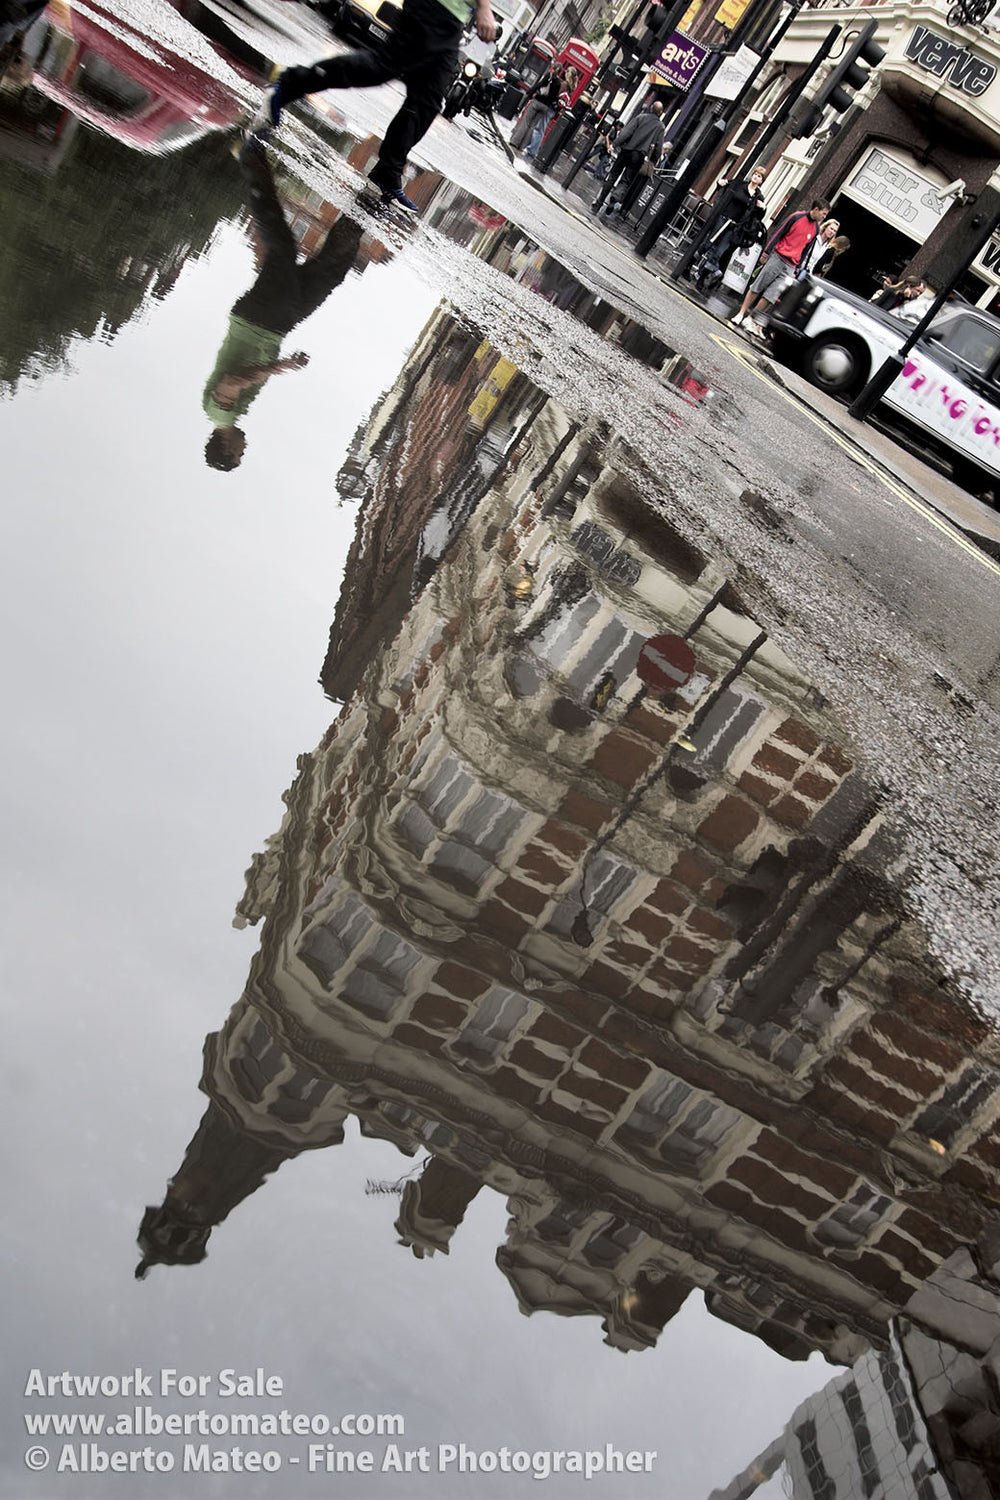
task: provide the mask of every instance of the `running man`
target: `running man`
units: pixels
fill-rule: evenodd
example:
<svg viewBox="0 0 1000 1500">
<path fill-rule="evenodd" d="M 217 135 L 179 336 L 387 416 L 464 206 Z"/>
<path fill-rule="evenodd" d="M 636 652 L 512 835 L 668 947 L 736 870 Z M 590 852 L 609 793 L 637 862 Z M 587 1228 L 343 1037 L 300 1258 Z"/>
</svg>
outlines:
<svg viewBox="0 0 1000 1500">
<path fill-rule="evenodd" d="M 250 126 L 251 134 L 264 137 L 280 124 L 282 108 L 308 94 L 333 89 L 368 87 L 399 78 L 407 88 L 404 103 L 388 125 L 370 181 L 380 191 L 383 201 L 416 213 L 420 209 L 403 191 L 403 174 L 410 151 L 428 130 L 458 69 L 460 39 L 474 17 L 477 36 L 484 42 L 493 42 L 498 31 L 489 0 L 403 0 L 402 11 L 387 39 L 375 49 L 355 49 L 308 66 L 294 66 L 283 71 L 268 92 Z"/>
</svg>

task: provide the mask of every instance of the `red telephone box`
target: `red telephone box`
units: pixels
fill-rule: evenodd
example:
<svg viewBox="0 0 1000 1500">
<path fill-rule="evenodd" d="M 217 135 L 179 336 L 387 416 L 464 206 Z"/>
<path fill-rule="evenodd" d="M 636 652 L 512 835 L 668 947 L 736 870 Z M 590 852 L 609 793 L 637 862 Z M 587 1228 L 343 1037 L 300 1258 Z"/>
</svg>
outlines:
<svg viewBox="0 0 1000 1500">
<path fill-rule="evenodd" d="M 578 38 L 570 38 L 554 59 L 565 66 L 574 68 L 579 76 L 577 82 L 570 94 L 569 103 L 573 105 L 588 86 L 599 65 L 600 59 L 591 47 Z"/>
</svg>

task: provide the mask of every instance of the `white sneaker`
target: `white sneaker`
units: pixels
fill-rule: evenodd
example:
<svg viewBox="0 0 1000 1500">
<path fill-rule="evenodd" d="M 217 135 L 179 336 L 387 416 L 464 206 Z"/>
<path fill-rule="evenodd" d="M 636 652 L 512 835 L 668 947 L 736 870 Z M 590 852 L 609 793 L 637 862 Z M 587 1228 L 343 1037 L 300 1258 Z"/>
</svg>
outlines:
<svg viewBox="0 0 1000 1500">
<path fill-rule="evenodd" d="M 750 332 L 759 338 L 764 339 L 767 335 L 767 326 L 751 316 L 746 319 L 746 326 Z"/>
<path fill-rule="evenodd" d="M 738 312 L 729 319 L 730 325 L 737 328 L 743 327 L 746 315 Z"/>
</svg>

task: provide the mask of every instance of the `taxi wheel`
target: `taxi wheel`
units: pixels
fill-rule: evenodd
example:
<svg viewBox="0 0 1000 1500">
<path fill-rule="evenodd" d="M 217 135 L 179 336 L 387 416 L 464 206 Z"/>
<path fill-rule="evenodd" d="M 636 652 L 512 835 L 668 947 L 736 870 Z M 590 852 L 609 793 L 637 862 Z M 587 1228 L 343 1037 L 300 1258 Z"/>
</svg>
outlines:
<svg viewBox="0 0 1000 1500">
<path fill-rule="evenodd" d="M 868 357 L 862 346 L 846 334 L 832 333 L 815 339 L 807 348 L 803 358 L 803 371 L 811 383 L 831 394 L 849 394 L 859 389 L 868 376 Z"/>
</svg>

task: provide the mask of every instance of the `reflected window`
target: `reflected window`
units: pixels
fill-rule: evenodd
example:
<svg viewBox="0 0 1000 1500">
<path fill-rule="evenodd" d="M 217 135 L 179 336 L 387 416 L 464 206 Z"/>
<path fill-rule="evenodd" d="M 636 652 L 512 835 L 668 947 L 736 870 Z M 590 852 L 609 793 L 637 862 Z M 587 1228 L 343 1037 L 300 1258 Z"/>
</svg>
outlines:
<svg viewBox="0 0 1000 1500">
<path fill-rule="evenodd" d="M 349 960 L 353 952 L 364 940 L 375 925 L 374 919 L 357 896 L 349 894 L 321 925 L 312 928 L 304 935 L 298 951 L 303 960 L 325 987 L 330 988 L 334 976 Z"/>
<path fill-rule="evenodd" d="M 536 1225 L 536 1235 L 544 1241 L 564 1246 L 569 1245 L 573 1237 L 591 1218 L 591 1211 L 578 1208 L 572 1208 L 560 1203 L 555 1206 L 551 1212 Z"/>
<path fill-rule="evenodd" d="M 288 1079 L 282 1079 L 276 1098 L 268 1105 L 268 1112 L 287 1123 L 303 1123 L 310 1119 L 332 1089 L 332 1082 L 295 1070 Z"/>
<path fill-rule="evenodd" d="M 793 1430 L 798 1443 L 808 1482 L 813 1500 L 836 1500 L 837 1488 L 826 1469 L 819 1447 L 817 1429 L 814 1421 L 809 1419 Z"/>
<path fill-rule="evenodd" d="M 643 1231 L 623 1219 L 615 1217 L 607 1221 L 587 1242 L 583 1250 L 584 1258 L 593 1265 L 609 1269 L 615 1267 L 644 1237 Z"/>
<path fill-rule="evenodd" d="M 624 549 L 617 548 L 612 538 L 594 522 L 588 520 L 580 524 L 571 535 L 571 542 L 595 564 L 600 572 L 611 581 L 630 587 L 637 583 L 641 575 L 641 563 Z"/>
<path fill-rule="evenodd" d="M 595 595 L 589 594 L 572 607 L 556 605 L 554 615 L 534 634 L 535 626 L 529 627 L 525 632 L 525 640 L 535 655 L 554 669 L 558 669 L 601 608 L 600 602 Z M 550 611 L 553 601 L 546 608 L 546 612 Z"/>
<path fill-rule="evenodd" d="M 513 1036 L 527 1015 L 531 1003 L 518 993 L 500 986 L 493 986 L 483 997 L 453 1044 L 458 1051 L 483 1060 L 495 1058 Z"/>
<path fill-rule="evenodd" d="M 261 1020 L 257 1019 L 246 1035 L 240 1052 L 232 1061 L 230 1071 L 243 1097 L 253 1102 L 259 1102 L 266 1088 L 278 1075 L 286 1063 L 286 1056 Z"/>
<path fill-rule="evenodd" d="M 601 923 L 598 919 L 606 919 L 633 887 L 637 879 L 635 868 L 602 851 L 591 862 L 587 870 L 585 888 L 587 913 L 591 932 L 595 937 Z M 569 937 L 581 911 L 581 887 L 577 885 L 560 900 L 547 924 L 548 928 L 564 937 Z"/>
<path fill-rule="evenodd" d="M 659 1157 L 669 1165 L 683 1171 L 698 1172 L 707 1164 L 743 1118 L 738 1111 L 722 1104 L 675 1078 L 666 1077 L 649 1089 L 641 1098 L 632 1114 L 618 1132 L 619 1140 Z"/>
<path fill-rule="evenodd" d="M 94 53 L 87 53 L 73 81 L 75 91 L 101 108 L 115 114 L 127 117 L 136 114 L 151 101 L 153 96 L 143 87 L 104 58 Z"/>
<path fill-rule="evenodd" d="M 815 1236 L 820 1242 L 838 1248 L 854 1248 L 868 1237 L 874 1227 L 882 1221 L 891 1208 L 893 1200 L 866 1182 L 862 1182 L 850 1197 L 816 1226 Z"/>
<path fill-rule="evenodd" d="M 602 677 L 610 675 L 621 681 L 628 677 L 635 667 L 645 640 L 642 635 L 627 628 L 617 617 L 613 617 L 602 629 L 593 643 L 568 673 L 568 680 L 583 696 L 590 692 Z"/>
<path fill-rule="evenodd" d="M 699 751 L 699 761 L 723 768 L 736 750 L 751 734 L 764 712 L 763 704 L 730 688 L 722 693 L 690 737 Z"/>
<path fill-rule="evenodd" d="M 402 937 L 383 929 L 343 981 L 342 996 L 346 1002 L 374 1019 L 385 1019 L 391 1014 L 406 988 L 408 978 L 421 959 L 419 952 Z"/>
<path fill-rule="evenodd" d="M 978 1064 L 970 1064 L 953 1083 L 946 1088 L 939 1098 L 926 1107 L 914 1120 L 912 1128 L 917 1134 L 946 1148 L 951 1148 L 960 1132 L 980 1109 L 997 1094 L 999 1079 L 992 1071 Z"/>
<path fill-rule="evenodd" d="M 359 897 L 350 893 L 324 922 L 306 932 L 299 946 L 299 953 L 303 961 L 327 989 L 338 988 L 340 997 L 348 1004 L 375 1019 L 387 1019 L 404 992 L 410 975 L 421 959 L 420 953 L 403 938 L 378 924 Z"/>
<path fill-rule="evenodd" d="M 485 788 L 453 754 L 444 755 L 425 782 L 414 789 L 412 800 L 407 801 L 394 822 L 399 836 L 421 860 L 430 852 L 429 866 L 440 878 L 470 894 L 476 894 L 525 821 L 526 813 L 515 801 L 499 793 Z"/>
</svg>

